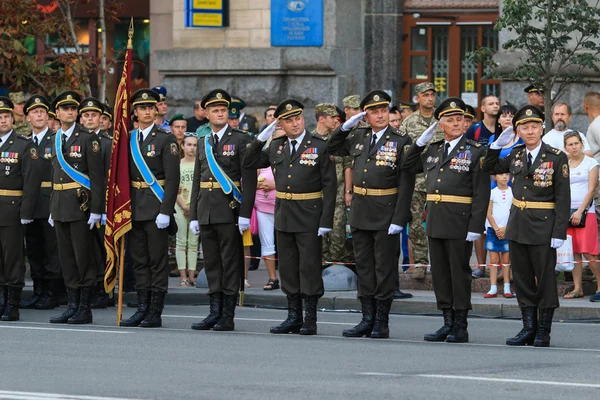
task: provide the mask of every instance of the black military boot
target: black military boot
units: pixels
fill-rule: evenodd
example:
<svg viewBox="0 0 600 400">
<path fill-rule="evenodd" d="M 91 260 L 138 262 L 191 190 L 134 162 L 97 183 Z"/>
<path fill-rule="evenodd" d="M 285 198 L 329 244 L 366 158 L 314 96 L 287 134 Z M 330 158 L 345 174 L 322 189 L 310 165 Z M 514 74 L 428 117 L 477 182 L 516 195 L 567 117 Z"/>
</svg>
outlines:
<svg viewBox="0 0 600 400">
<path fill-rule="evenodd" d="M 223 302 L 222 315 L 218 322 L 214 325 L 213 330 L 218 331 L 233 331 L 235 327 L 234 321 L 236 302 L 237 304 L 237 294 L 231 295 L 227 295 L 223 294 Z"/>
<path fill-rule="evenodd" d="M 60 316 L 54 317 L 50 319 L 50 323 L 68 323 L 69 318 L 71 318 L 77 311 L 79 306 L 80 298 L 80 289 L 67 289 L 67 310 L 63 312 Z"/>
<path fill-rule="evenodd" d="M 376 310 L 375 323 L 372 330 L 371 334 L 371 338 L 389 338 L 389 314 L 393 299 L 393 298 L 385 300 L 376 300 Z"/>
<path fill-rule="evenodd" d="M 82 287 L 80 290 L 80 300 L 78 308 L 76 313 L 72 317 L 68 319 L 67 324 L 88 324 L 93 322 L 93 318 L 91 308 L 91 303 L 94 291 L 94 287 Z"/>
<path fill-rule="evenodd" d="M 270 333 L 276 334 L 299 333 L 301 328 L 303 324 L 302 307 L 302 300 L 301 295 L 297 294 L 287 296 L 288 306 L 288 318 L 279 325 L 270 328 Z"/>
<path fill-rule="evenodd" d="M 151 294 L 149 290 L 137 290 L 137 303 L 138 305 L 137 310 L 131 317 L 126 320 L 121 321 L 120 326 L 127 327 L 135 327 L 139 326 L 141 322 L 145 319 L 149 311 L 150 301 L 150 296 Z"/>
<path fill-rule="evenodd" d="M 208 316 L 200 322 L 192 324 L 191 329 L 198 330 L 209 330 L 213 328 L 217 323 L 221 317 L 223 308 L 223 295 L 220 291 L 219 293 L 213 293 L 209 294 L 210 311 Z"/>
<path fill-rule="evenodd" d="M 93 297 L 92 298 L 91 309 L 103 309 L 107 308 L 108 304 L 108 293 L 105 292 L 104 286 L 104 282 L 101 282 L 96 285 Z"/>
<path fill-rule="evenodd" d="M 7 287 L 5 286 L 0 286 L 0 315 L 3 315 L 6 307 L 7 295 Z"/>
<path fill-rule="evenodd" d="M 55 280 L 48 280 L 44 282 L 42 294 L 40 299 L 35 305 L 35 309 L 42 310 L 48 310 L 53 309 L 58 306 L 58 300 L 56 296 L 56 285 L 57 285 Z"/>
<path fill-rule="evenodd" d="M 455 314 L 453 309 L 442 309 L 444 322 L 443 326 L 435 332 L 424 336 L 424 340 L 427 341 L 438 342 L 445 341 L 447 337 L 451 332 L 453 327 Z"/>
<path fill-rule="evenodd" d="M 300 335 L 317 335 L 317 308 L 319 296 L 307 296 L 305 299 L 305 309 L 304 322 L 299 332 Z"/>
<path fill-rule="evenodd" d="M 343 332 L 343 337 L 364 337 L 362 336 L 370 337 L 375 323 L 376 308 L 376 304 L 375 300 L 373 296 L 360 296 L 359 299 L 361 303 L 362 314 L 362 318 L 358 325 L 351 329 L 345 330 Z"/>
<path fill-rule="evenodd" d="M 550 343 L 550 337 L 552 321 L 554 312 L 554 308 L 547 308 L 545 309 L 540 309 L 539 312 L 538 328 L 536 334 L 533 345 L 536 347 L 549 347 Z"/>
<path fill-rule="evenodd" d="M 19 315 L 19 310 L 20 300 L 22 288 L 8 287 L 7 292 L 6 307 L 2 316 L 1 317 L 1 321 L 18 321 L 20 316 Z"/>
<path fill-rule="evenodd" d="M 44 289 L 44 284 L 41 279 L 37 279 L 33 281 L 33 295 L 29 299 L 21 301 L 20 306 L 21 309 L 34 309 L 36 304 L 41 300 Z"/>
<path fill-rule="evenodd" d="M 164 301 L 166 292 L 152 292 L 151 297 L 151 301 L 149 311 L 145 319 L 140 323 L 139 327 L 150 328 L 162 327 L 162 319 L 161 317 L 164 306 Z"/>
<path fill-rule="evenodd" d="M 521 309 L 522 315 L 523 329 L 514 337 L 506 340 L 506 344 L 510 346 L 518 346 L 533 345 L 536 336 L 537 324 L 537 309 L 534 307 L 523 307 Z"/>
<path fill-rule="evenodd" d="M 469 335 L 467 329 L 468 325 L 467 318 L 468 314 L 468 310 L 456 310 L 453 328 L 449 335 L 448 335 L 445 342 L 458 343 L 467 343 L 469 339 Z"/>
</svg>

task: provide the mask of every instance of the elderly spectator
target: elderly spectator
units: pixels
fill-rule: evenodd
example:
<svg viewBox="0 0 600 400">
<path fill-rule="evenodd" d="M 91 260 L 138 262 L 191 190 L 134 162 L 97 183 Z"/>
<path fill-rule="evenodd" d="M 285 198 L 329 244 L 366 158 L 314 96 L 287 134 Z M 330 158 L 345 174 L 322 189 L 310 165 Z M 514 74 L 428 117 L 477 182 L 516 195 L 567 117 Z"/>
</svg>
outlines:
<svg viewBox="0 0 600 400">
<path fill-rule="evenodd" d="M 566 103 L 555 103 L 552 107 L 552 113 L 551 117 L 555 128 L 545 134 L 542 138 L 543 142 L 553 147 L 561 150 L 565 153 L 565 141 L 564 143 L 565 136 L 569 131 L 569 123 L 572 118 L 572 108 Z M 590 157 L 594 157 L 587 140 L 584 135 L 580 135 L 583 145 L 583 154 Z"/>
</svg>

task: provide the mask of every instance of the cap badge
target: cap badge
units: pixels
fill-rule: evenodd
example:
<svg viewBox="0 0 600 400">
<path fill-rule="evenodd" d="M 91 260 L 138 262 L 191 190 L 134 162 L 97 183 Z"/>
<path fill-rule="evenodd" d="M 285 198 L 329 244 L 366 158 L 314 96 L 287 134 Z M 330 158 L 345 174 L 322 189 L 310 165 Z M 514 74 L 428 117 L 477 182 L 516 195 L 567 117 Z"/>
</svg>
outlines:
<svg viewBox="0 0 600 400">
<path fill-rule="evenodd" d="M 93 102 L 91 101 L 89 101 L 87 105 L 89 106 L 93 106 Z"/>
<path fill-rule="evenodd" d="M 231 111 L 232 113 L 236 113 L 237 112 L 235 108 L 232 108 Z"/>
<path fill-rule="evenodd" d="M 72 100 L 72 95 L 68 94 L 70 95 L 67 95 L 66 99 L 68 100 Z"/>
<path fill-rule="evenodd" d="M 533 113 L 531 109 L 527 109 L 525 113 L 527 116 L 531 116 Z"/>
<path fill-rule="evenodd" d="M 147 99 L 148 98 L 148 94 L 147 93 L 143 93 L 142 95 L 142 99 Z"/>
<path fill-rule="evenodd" d="M 3 101 L 0 101 L 0 107 L 3 107 L 4 105 Z"/>
<path fill-rule="evenodd" d="M 377 95 L 374 95 L 373 98 L 374 101 L 379 101 L 380 99 L 381 98 Z"/>
<path fill-rule="evenodd" d="M 456 107 L 456 103 L 455 102 L 451 102 L 450 105 L 450 107 L 455 108 Z"/>
<path fill-rule="evenodd" d="M 40 99 L 39 98 L 35 98 L 34 102 L 36 103 L 40 103 Z"/>
<path fill-rule="evenodd" d="M 292 105 L 291 104 L 287 104 L 286 106 L 286 110 L 292 110 Z"/>
<path fill-rule="evenodd" d="M 223 97 L 221 93 L 217 93 L 216 96 L 217 99 L 222 99 L 222 97 Z"/>
</svg>

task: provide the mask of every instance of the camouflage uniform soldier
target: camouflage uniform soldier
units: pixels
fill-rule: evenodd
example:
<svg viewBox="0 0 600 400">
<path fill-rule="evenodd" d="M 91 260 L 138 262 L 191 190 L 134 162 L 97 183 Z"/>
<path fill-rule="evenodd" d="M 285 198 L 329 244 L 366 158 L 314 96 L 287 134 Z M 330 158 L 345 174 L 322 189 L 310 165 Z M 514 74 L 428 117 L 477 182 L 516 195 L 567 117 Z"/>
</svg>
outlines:
<svg viewBox="0 0 600 400">
<path fill-rule="evenodd" d="M 361 100 L 359 94 L 356 94 L 345 97 L 343 100 L 344 113 L 346 114 L 346 118 L 348 119 L 355 115 L 359 114 L 361 112 L 360 105 Z M 357 127 L 360 128 L 370 128 L 370 125 L 364 121 L 361 120 Z"/>
<path fill-rule="evenodd" d="M 345 194 L 346 188 L 352 186 L 345 183 L 345 171 L 352 168 L 351 157 L 334 156 L 336 169 L 337 183 L 336 204 L 334 214 L 333 229 L 329 234 L 323 237 L 322 246 L 322 254 L 323 260 L 328 261 L 350 263 L 354 261 L 353 253 L 352 242 L 346 238 L 346 223 L 347 225 Z M 310 134 L 321 136 L 328 141 L 332 131 L 328 126 L 329 122 L 339 115 L 334 103 L 322 103 L 316 105 L 315 112 L 318 126 Z"/>
<path fill-rule="evenodd" d="M 427 239 L 422 222 L 425 208 L 426 196 L 426 187 L 424 173 L 416 174 L 414 191 L 410 208 L 412 217 L 409 227 L 409 236 L 412 246 L 412 252 L 415 264 L 429 264 L 428 253 Z M 435 101 L 435 88 L 433 83 L 429 82 L 425 82 L 416 85 L 415 90 L 420 109 L 407 117 L 402 123 L 399 130 L 403 134 L 408 134 L 413 141 L 414 141 L 430 126 L 436 121 L 433 116 Z M 416 267 L 413 274 L 414 279 L 423 279 L 426 272 L 426 267 Z M 438 127 L 432 142 L 443 139 L 443 134 Z"/>
<path fill-rule="evenodd" d="M 32 127 L 25 117 L 24 111 L 25 97 L 23 92 L 15 92 L 9 94 L 9 97 L 14 104 L 14 122 L 13 129 L 18 135 L 26 137 L 30 135 L 32 131 Z"/>
</svg>

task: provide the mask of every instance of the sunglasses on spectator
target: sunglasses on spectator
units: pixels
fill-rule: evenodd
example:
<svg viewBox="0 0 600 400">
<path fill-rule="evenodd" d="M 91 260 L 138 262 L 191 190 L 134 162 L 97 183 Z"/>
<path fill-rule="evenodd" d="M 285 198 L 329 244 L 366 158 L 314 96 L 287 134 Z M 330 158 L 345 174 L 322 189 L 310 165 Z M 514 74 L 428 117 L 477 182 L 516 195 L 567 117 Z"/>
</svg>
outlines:
<svg viewBox="0 0 600 400">
<path fill-rule="evenodd" d="M 184 137 L 196 137 L 197 139 L 198 135 L 196 132 L 185 132 L 184 135 Z"/>
</svg>

